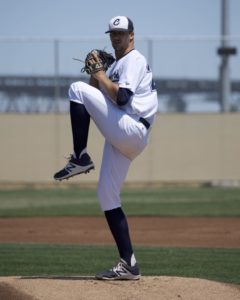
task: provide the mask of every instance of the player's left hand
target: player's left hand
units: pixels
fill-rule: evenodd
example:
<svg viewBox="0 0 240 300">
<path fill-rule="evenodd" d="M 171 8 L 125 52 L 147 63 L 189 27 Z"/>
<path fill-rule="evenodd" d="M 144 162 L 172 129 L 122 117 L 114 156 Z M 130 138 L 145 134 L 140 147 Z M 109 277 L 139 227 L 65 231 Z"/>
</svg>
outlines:
<svg viewBox="0 0 240 300">
<path fill-rule="evenodd" d="M 96 73 L 100 71 L 107 71 L 107 70 L 115 60 L 113 56 L 111 54 L 101 50 L 93 49 L 95 50 L 93 50 L 87 54 L 85 61 L 85 66 L 82 68 L 82 72 L 86 72 L 86 73 L 91 75 Z"/>
</svg>

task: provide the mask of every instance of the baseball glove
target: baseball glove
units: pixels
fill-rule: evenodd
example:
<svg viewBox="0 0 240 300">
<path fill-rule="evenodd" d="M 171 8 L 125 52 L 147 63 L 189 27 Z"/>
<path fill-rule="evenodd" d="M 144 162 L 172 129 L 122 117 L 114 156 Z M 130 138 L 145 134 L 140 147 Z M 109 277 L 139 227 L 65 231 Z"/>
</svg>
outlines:
<svg viewBox="0 0 240 300">
<path fill-rule="evenodd" d="M 83 67 L 81 71 L 84 72 L 86 72 L 88 74 L 93 74 L 97 72 L 102 70 L 105 71 L 110 67 L 115 60 L 112 54 L 105 52 L 107 51 L 102 50 L 94 49 L 87 54 L 85 61 L 85 66 Z"/>
</svg>

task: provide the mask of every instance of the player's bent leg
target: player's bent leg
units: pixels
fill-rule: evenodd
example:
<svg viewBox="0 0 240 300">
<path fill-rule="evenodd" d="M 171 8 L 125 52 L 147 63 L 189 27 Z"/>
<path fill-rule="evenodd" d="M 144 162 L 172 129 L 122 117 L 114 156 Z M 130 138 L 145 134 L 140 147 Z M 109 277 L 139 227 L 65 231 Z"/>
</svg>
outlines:
<svg viewBox="0 0 240 300">
<path fill-rule="evenodd" d="M 87 173 L 91 170 L 94 169 L 94 165 L 90 157 L 87 153 L 87 145 L 89 126 L 90 120 L 90 116 L 84 105 L 80 97 L 77 97 L 77 92 L 76 95 L 72 101 L 70 101 L 70 113 L 72 132 L 73 142 L 73 146 L 74 152 L 71 154 L 65 167 L 59 171 L 54 175 L 54 179 L 60 181 L 64 179 L 69 179 L 69 178 L 83 173 Z"/>
<path fill-rule="evenodd" d="M 90 117 L 88 113 L 83 104 L 77 103 L 70 101 L 70 113 L 72 130 L 73 142 L 74 153 L 70 156 L 67 163 L 65 167 L 59 171 L 54 175 L 54 179 L 60 181 L 64 179 L 68 179 L 79 174 L 86 173 L 93 169 L 94 169 L 94 165 L 90 157 L 87 153 L 87 144 L 89 127 Z"/>
<path fill-rule="evenodd" d="M 83 82 L 75 82 L 70 86 L 69 95 L 70 100 L 79 103 L 84 104 L 88 112 L 100 131 L 107 140 L 113 145 L 123 154 L 132 160 L 134 158 L 139 154 L 140 154 L 147 144 L 147 138 L 148 134 L 146 129 L 142 124 L 138 122 L 138 117 L 129 116 L 126 114 L 108 99 L 106 99 L 102 93 L 97 89 Z"/>
<path fill-rule="evenodd" d="M 70 86 L 69 93 L 69 97 L 71 101 L 78 105 L 84 105 L 87 111 L 90 115 L 105 138 L 119 150 L 129 163 L 135 157 L 143 150 L 146 145 L 146 140 L 145 129 L 139 128 L 138 124 L 133 120 L 107 99 L 103 95 L 99 90 L 83 82 L 75 82 Z M 85 155 L 79 158 L 74 155 L 72 155 L 65 167 L 54 175 L 54 179 L 59 180 L 67 179 L 73 176 L 87 172 L 94 168 L 94 165 L 89 156 Z M 123 163 L 118 165 L 124 167 Z M 103 190 L 100 194 L 104 194 Z M 109 200 L 107 205 L 110 205 Z M 116 198 L 115 200 L 114 199 L 116 205 Z"/>
</svg>

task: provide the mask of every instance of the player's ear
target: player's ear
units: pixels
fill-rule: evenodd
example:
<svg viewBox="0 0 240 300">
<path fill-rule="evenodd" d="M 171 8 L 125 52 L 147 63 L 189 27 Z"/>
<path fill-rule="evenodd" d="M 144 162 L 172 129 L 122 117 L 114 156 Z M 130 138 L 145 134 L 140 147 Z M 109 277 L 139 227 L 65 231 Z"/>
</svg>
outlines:
<svg viewBox="0 0 240 300">
<path fill-rule="evenodd" d="M 130 40 L 131 42 L 134 38 L 134 32 L 130 32 L 129 34 L 130 36 Z"/>
</svg>

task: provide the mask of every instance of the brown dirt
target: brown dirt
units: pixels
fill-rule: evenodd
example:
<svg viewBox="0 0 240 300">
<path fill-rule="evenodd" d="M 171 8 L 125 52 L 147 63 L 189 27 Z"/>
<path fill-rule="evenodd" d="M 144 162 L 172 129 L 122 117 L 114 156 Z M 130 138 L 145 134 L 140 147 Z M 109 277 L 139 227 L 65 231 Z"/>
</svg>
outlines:
<svg viewBox="0 0 240 300">
<path fill-rule="evenodd" d="M 199 279 L 168 277 L 143 277 L 137 282 L 105 282 L 97 281 L 90 277 L 34 278 L 0 277 L 0 300 L 19 300 L 77 300 L 81 299 L 96 300 L 120 299 L 124 300 L 131 299 L 158 299 L 169 300 L 175 299 L 194 300 L 207 299 L 211 300 L 228 299 L 234 300 L 240 299 L 240 286 Z M 183 218 L 137 217 L 129 217 L 129 225 L 134 245 L 168 246 L 185 247 L 203 247 L 240 248 L 240 218 L 195 218 L 187 217 Z M 55 218 L 12 218 L 0 219 L 0 242 L 64 243 L 81 244 L 114 244 L 104 217 L 60 217 Z"/>
<path fill-rule="evenodd" d="M 128 220 L 133 242 L 136 245 L 166 246 L 187 247 L 214 247 L 229 248 L 240 247 L 240 218 L 210 218 L 200 217 L 196 218 L 188 217 L 177 217 L 173 218 L 165 217 L 130 217 Z M 0 242 L 21 242 L 44 243 L 58 243 L 87 244 L 113 244 L 113 240 L 104 217 L 69 217 L 43 218 L 7 218 L 0 219 Z"/>
<path fill-rule="evenodd" d="M 6 285 L 8 289 L 5 295 L 8 296 L 8 292 L 10 287 L 14 290 L 13 297 L 0 298 L 2 300 L 79 300 L 150 300 L 156 299 L 169 300 L 177 299 L 192 300 L 201 300 L 205 299 L 210 300 L 239 300 L 240 293 L 239 286 L 200 279 L 169 277 L 165 277 L 142 277 L 139 281 L 133 282 L 108 282 L 98 281 L 91 278 L 76 278 L 66 277 L 56 279 L 54 278 L 35 278 L 29 279 L 9 277 L 1 278 L 0 289 Z"/>
</svg>

